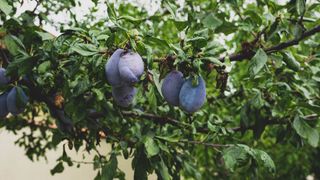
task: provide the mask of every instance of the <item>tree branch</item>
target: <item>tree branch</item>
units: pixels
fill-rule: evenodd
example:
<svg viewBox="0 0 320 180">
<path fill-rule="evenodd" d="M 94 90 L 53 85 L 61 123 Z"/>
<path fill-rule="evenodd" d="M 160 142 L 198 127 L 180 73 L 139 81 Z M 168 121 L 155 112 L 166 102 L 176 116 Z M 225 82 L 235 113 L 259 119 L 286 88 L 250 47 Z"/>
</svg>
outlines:
<svg viewBox="0 0 320 180">
<path fill-rule="evenodd" d="M 320 32 L 320 25 L 317 26 L 309 30 L 304 32 L 299 38 L 287 41 L 271 47 L 269 48 L 264 49 L 264 51 L 268 54 L 276 52 L 284 49 L 288 47 L 296 45 L 302 40 L 315 34 Z M 245 52 L 240 52 L 233 54 L 229 56 L 219 58 L 220 61 L 223 62 L 228 58 L 231 60 L 229 61 L 239 61 L 252 58 L 255 54 L 255 52 L 253 51 L 247 51 Z"/>
</svg>

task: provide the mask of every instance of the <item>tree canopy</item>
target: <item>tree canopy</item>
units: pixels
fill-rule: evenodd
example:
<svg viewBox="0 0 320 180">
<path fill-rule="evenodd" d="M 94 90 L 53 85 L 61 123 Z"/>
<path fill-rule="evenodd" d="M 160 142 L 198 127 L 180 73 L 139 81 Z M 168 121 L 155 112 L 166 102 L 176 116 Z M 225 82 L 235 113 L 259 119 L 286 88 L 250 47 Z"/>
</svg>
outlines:
<svg viewBox="0 0 320 180">
<path fill-rule="evenodd" d="M 98 173 L 95 179 L 147 179 L 148 174 L 155 173 L 159 179 L 243 179 L 247 178 L 274 179 L 304 179 L 308 174 L 319 178 L 320 170 L 319 128 L 320 92 L 320 1 L 290 0 L 282 4 L 272 0 L 193 0 L 175 1 L 171 0 L 155 1 L 160 6 L 154 12 L 128 1 L 105 1 L 91 0 L 93 6 L 83 18 L 78 19 L 74 8 L 82 5 L 82 0 L 36 0 L 35 8 L 17 15 L 17 8 L 24 2 L 19 0 L 0 0 L 0 57 L 8 82 L 1 84 L 0 104 L 13 105 L 23 113 L 12 113 L 0 119 L 0 127 L 16 133 L 27 129 L 15 143 L 25 149 L 26 155 L 31 161 L 46 157 L 46 150 L 54 149 L 61 143 L 67 148 L 79 151 L 80 147 L 96 154 L 91 163 Z M 144 68 L 140 81 L 133 86 L 137 90 L 132 103 L 127 107 L 122 107 L 116 102 L 105 74 L 105 65 L 113 53 L 119 48 L 137 53 L 142 57 Z M 164 99 L 161 89 L 164 78 L 173 70 L 181 71 L 184 78 L 191 78 L 193 85 L 202 84 L 196 77 L 202 77 L 205 83 L 206 101 L 198 111 L 189 113 L 179 106 L 172 106 Z M 82 162 L 76 162 L 64 151 L 51 171 L 53 175 L 61 172 L 69 166 L 80 166 Z M 135 177 L 128 177 L 118 167 L 117 158 L 120 156 L 131 159 Z M 103 155 L 96 149 L 102 141 L 111 145 L 112 151 Z M 58 37 L 44 30 L 46 25 L 55 26 L 61 33 Z M 66 22 L 57 22 L 51 15 L 64 13 Z M 97 18 L 97 12 L 104 10 L 106 15 Z M 199 99 L 201 94 L 195 94 Z"/>
</svg>

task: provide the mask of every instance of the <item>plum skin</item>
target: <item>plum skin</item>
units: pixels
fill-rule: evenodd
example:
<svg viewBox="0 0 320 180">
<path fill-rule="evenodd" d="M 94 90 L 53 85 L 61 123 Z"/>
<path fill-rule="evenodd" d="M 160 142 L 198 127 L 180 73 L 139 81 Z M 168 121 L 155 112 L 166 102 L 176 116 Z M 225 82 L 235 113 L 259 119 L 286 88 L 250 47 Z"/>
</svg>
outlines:
<svg viewBox="0 0 320 180">
<path fill-rule="evenodd" d="M 170 105 L 177 106 L 179 105 L 179 94 L 182 86 L 184 82 L 183 74 L 180 71 L 174 70 L 167 74 L 163 81 L 161 89 L 162 94 L 164 98 Z"/>
<path fill-rule="evenodd" d="M 4 93 L 0 95 L 0 118 L 3 118 L 7 116 L 9 112 L 7 106 L 7 99 L 8 93 Z"/>
<path fill-rule="evenodd" d="M 137 93 L 137 89 L 135 87 L 131 86 L 122 86 L 120 87 L 113 87 L 112 90 L 112 94 L 114 99 L 116 103 L 117 104 L 122 107 L 128 107 L 132 102 L 136 93 Z"/>
<path fill-rule="evenodd" d="M 25 108 L 23 107 L 17 107 L 17 96 L 18 96 L 17 92 L 17 88 L 15 87 L 11 89 L 7 97 L 7 107 L 9 112 L 14 115 L 17 115 L 23 112 Z M 22 93 L 21 92 L 22 100 L 23 102 L 27 103 L 29 99 L 23 91 L 21 91 Z"/>
<path fill-rule="evenodd" d="M 10 82 L 10 78 L 6 76 L 5 72 L 6 74 L 6 69 L 2 68 L 0 68 L 0 85 L 5 85 L 9 83 Z"/>
<path fill-rule="evenodd" d="M 191 113 L 195 112 L 201 108 L 205 101 L 206 97 L 206 90 L 205 83 L 202 77 L 200 76 L 198 76 L 198 85 L 194 86 L 192 84 L 192 78 L 187 79 L 182 86 L 179 95 L 179 102 L 181 109 L 189 113 Z"/>
<path fill-rule="evenodd" d="M 111 56 L 105 65 L 105 72 L 108 83 L 113 86 L 117 87 L 122 85 L 122 82 L 121 77 L 119 71 L 118 65 L 120 60 L 121 55 L 126 51 L 122 49 L 117 49 Z"/>
<path fill-rule="evenodd" d="M 120 75 L 122 80 L 128 84 L 132 85 L 133 84 L 138 82 L 141 75 L 143 74 L 144 70 L 144 63 L 141 57 L 138 53 L 132 52 L 127 52 L 120 57 L 120 60 L 118 66 Z"/>
</svg>

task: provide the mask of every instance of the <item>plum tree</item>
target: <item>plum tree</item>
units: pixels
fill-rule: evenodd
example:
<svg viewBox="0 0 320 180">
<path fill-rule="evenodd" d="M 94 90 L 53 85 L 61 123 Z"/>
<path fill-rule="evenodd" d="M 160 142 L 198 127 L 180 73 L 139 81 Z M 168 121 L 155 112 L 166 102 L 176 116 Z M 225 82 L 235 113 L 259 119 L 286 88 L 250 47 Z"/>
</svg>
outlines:
<svg viewBox="0 0 320 180">
<path fill-rule="evenodd" d="M 184 82 L 181 88 L 179 96 L 179 103 L 181 108 L 185 111 L 189 113 L 192 113 L 200 109 L 204 103 L 206 98 L 206 90 L 205 83 L 202 77 L 200 76 L 198 76 L 198 83 L 197 85 L 193 85 L 193 80 L 191 77 Z"/>
<path fill-rule="evenodd" d="M 9 112 L 8 113 L 7 102 L 6 104 L 7 100 L 7 97 L 8 93 L 4 93 L 0 95 L 0 118 L 3 118 L 7 116 Z"/>
<path fill-rule="evenodd" d="M 115 101 L 119 106 L 124 107 L 128 107 L 132 102 L 137 91 L 137 89 L 136 88 L 132 86 L 128 86 L 124 85 L 124 86 L 117 87 L 113 87 L 112 90 L 112 94 Z"/>
<path fill-rule="evenodd" d="M 36 0 L 35 8 L 23 12 L 18 9 L 26 1 L 12 0 L 0 0 L 0 63 L 10 78 L 10 86 L 22 87 L 30 98 L 30 104 L 23 114 L 1 118 L 0 127 L 15 132 L 21 129 L 29 131 L 20 135 L 17 144 L 25 149 L 28 157 L 33 160 L 46 156 L 47 150 L 63 145 L 78 152 L 84 150 L 95 156 L 90 160 L 81 163 L 68 156 L 68 151 L 64 152 L 51 173 L 60 173 L 69 165 L 92 164 L 97 171 L 97 179 L 128 179 L 147 180 L 150 173 L 155 173 L 159 179 L 247 179 L 305 179 L 308 174 L 315 174 L 314 179 L 320 179 L 319 174 L 320 161 L 311 161 L 319 158 L 320 124 L 320 67 L 320 6 L 317 0 L 294 0 L 282 2 L 263 0 L 218 0 L 184 1 L 166 0 L 142 4 L 129 0 L 119 1 L 75 0 L 68 1 L 58 0 L 45 1 Z M 132 160 L 133 177 L 127 177 L 118 165 L 117 157 L 123 156 Z M 68 13 L 74 8 L 87 6 L 89 1 L 90 5 L 89 11 L 79 18 L 77 13 Z M 98 146 L 106 141 L 112 149 L 108 152 L 100 152 Z M 16 100 L 6 101 L 19 108 L 21 96 L 17 90 Z M 63 23 L 51 17 L 56 13 L 68 16 Z M 51 25 L 60 32 L 54 35 L 47 31 Z M 179 72 L 169 73 L 174 69 L 181 71 L 185 77 L 195 76 L 186 80 Z M 0 85 L 0 94 L 7 91 L 9 87 Z"/>
<path fill-rule="evenodd" d="M 121 78 L 122 78 L 122 80 L 130 84 L 133 84 L 138 82 L 141 75 L 143 74 L 144 70 L 144 64 L 142 59 L 140 55 L 137 53 L 130 51 L 120 57 L 120 60 L 118 65 Z"/>
<path fill-rule="evenodd" d="M 161 89 L 162 94 L 165 100 L 170 104 L 174 106 L 178 106 L 179 104 L 179 94 L 184 81 L 183 75 L 180 71 L 174 70 L 167 74 L 163 81 Z"/>
<path fill-rule="evenodd" d="M 6 69 L 2 68 L 0 68 L 0 85 L 5 85 L 9 83 L 10 79 L 10 78 L 6 76 Z"/>
<path fill-rule="evenodd" d="M 25 108 L 25 106 L 29 99 L 26 95 L 22 89 L 17 90 L 19 89 L 17 87 L 13 87 L 8 94 L 7 99 L 7 107 L 9 112 L 14 115 L 17 115 L 23 112 Z"/>
<path fill-rule="evenodd" d="M 123 49 L 117 49 L 111 56 L 108 60 L 106 64 L 105 65 L 105 72 L 108 83 L 113 86 L 121 86 L 122 84 L 121 78 L 120 75 L 118 66 L 121 54 L 125 52 L 124 51 Z"/>
</svg>

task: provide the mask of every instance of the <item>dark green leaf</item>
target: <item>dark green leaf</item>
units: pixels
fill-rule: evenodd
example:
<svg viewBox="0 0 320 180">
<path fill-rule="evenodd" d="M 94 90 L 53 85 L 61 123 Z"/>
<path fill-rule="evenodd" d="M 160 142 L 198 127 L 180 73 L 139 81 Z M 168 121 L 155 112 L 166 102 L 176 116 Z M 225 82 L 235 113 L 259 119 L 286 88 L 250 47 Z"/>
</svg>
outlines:
<svg viewBox="0 0 320 180">
<path fill-rule="evenodd" d="M 117 159 L 116 154 L 112 153 L 109 160 L 106 165 L 105 164 L 102 168 L 101 178 L 104 180 L 113 180 L 116 174 L 117 166 L 118 168 L 118 163 Z"/>
</svg>

